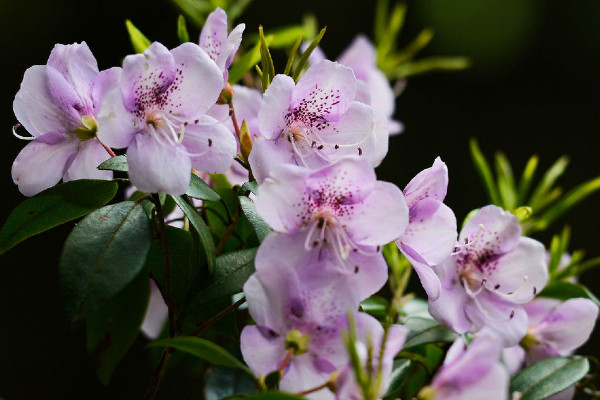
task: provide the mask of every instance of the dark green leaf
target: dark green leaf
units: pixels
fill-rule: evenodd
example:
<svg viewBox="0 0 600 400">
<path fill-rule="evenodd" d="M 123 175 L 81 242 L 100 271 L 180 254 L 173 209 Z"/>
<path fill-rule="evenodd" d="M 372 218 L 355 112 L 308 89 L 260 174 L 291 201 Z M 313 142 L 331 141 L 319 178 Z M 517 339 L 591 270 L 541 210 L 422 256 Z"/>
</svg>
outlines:
<svg viewBox="0 0 600 400">
<path fill-rule="evenodd" d="M 262 26 L 259 26 L 259 33 L 261 48 L 260 46 L 261 58 L 261 66 L 263 74 L 261 78 L 263 93 L 267 89 L 275 75 L 275 70 L 272 58 L 269 50 L 269 46 L 265 39 Z"/>
<path fill-rule="evenodd" d="M 98 167 L 99 170 L 108 170 L 124 172 L 128 172 L 128 168 L 127 157 L 123 155 L 118 155 L 120 156 L 112 157 L 100 164 Z"/>
<path fill-rule="evenodd" d="M 101 382 L 107 386 L 114 369 L 130 347 L 139 333 L 148 303 L 149 295 L 149 279 L 144 274 L 140 274 L 120 292 L 96 311 L 89 315 L 86 322 L 87 338 L 87 350 L 95 365 L 97 374 Z"/>
<path fill-rule="evenodd" d="M 410 366 L 407 378 L 404 384 L 400 389 L 400 393 L 398 397 L 404 399 L 411 399 L 423 385 L 430 381 L 430 379 L 443 360 L 444 352 L 441 348 L 434 344 L 427 344 L 411 348 L 409 352 L 402 351 L 397 357 L 411 360 Z"/>
<path fill-rule="evenodd" d="M 222 255 L 217 258 L 215 272 L 208 283 L 197 295 L 190 305 L 190 310 L 200 308 L 205 304 L 224 297 L 229 297 L 237 293 L 242 292 L 244 284 L 254 271 L 254 259 L 257 249 L 248 249 Z"/>
<path fill-rule="evenodd" d="M 361 310 L 376 317 L 382 317 L 386 316 L 388 311 L 389 303 L 384 297 L 374 295 L 367 299 L 366 299 L 360 303 Z"/>
<path fill-rule="evenodd" d="M 497 189 L 491 170 L 487 161 L 481 151 L 476 140 L 473 137 L 470 141 L 470 149 L 472 160 L 488 194 L 490 201 L 495 205 L 501 206 L 501 203 Z"/>
<path fill-rule="evenodd" d="M 244 397 L 236 397 L 228 398 L 228 400 L 306 400 L 306 398 L 301 396 L 288 393 L 280 392 L 261 392 L 263 393 L 258 393 L 247 395 L 242 396 Z"/>
<path fill-rule="evenodd" d="M 189 34 L 188 32 L 186 23 L 185 18 L 183 15 L 179 15 L 177 22 L 177 32 L 178 38 L 181 44 L 191 41 L 190 40 Z"/>
<path fill-rule="evenodd" d="M 428 343 L 451 342 L 456 339 L 457 335 L 447 328 L 441 325 L 436 321 L 429 319 L 417 317 L 411 317 L 406 320 L 405 324 L 410 330 L 405 343 L 404 348 L 408 348 L 419 345 Z"/>
<path fill-rule="evenodd" d="M 553 283 L 546 287 L 539 295 L 541 297 L 553 298 L 561 300 L 567 300 L 573 298 L 587 298 L 593 301 L 600 307 L 600 300 L 586 287 L 580 284 L 563 281 L 559 282 Z"/>
<path fill-rule="evenodd" d="M 126 26 L 130 39 L 133 49 L 137 53 L 142 53 L 151 45 L 151 41 L 129 20 L 129 19 L 125 20 Z"/>
<path fill-rule="evenodd" d="M 220 196 L 207 184 L 201 178 L 194 174 L 192 174 L 188 190 L 186 194 L 191 197 L 202 200 L 211 201 L 220 201 Z"/>
<path fill-rule="evenodd" d="M 520 400 L 540 400 L 545 399 L 564 390 L 573 385 L 587 374 L 589 367 L 588 359 L 578 356 L 571 356 L 569 357 L 556 357 L 543 360 L 528 367 L 519 372 L 511 381 L 510 389 L 511 393 L 517 392 L 521 393 Z"/>
<path fill-rule="evenodd" d="M 248 192 L 252 192 L 253 194 L 258 195 L 258 190 L 259 187 L 257 182 L 255 181 L 250 181 L 252 182 L 247 182 L 243 184 L 240 190 L 240 194 L 244 195 Z"/>
<path fill-rule="evenodd" d="M 158 340 L 148 344 L 151 346 L 171 347 L 185 352 L 207 361 L 214 365 L 240 369 L 246 372 L 251 376 L 255 375 L 242 363 L 221 347 L 214 343 L 204 339 L 196 337 L 185 337 L 181 336 L 175 338 Z"/>
<path fill-rule="evenodd" d="M 299 80 L 303 70 L 307 63 L 310 56 L 314 50 L 319 44 L 323 37 L 326 31 L 326 27 L 324 27 L 302 55 L 295 69 L 292 77 L 296 83 Z"/>
<path fill-rule="evenodd" d="M 62 224 L 83 216 L 93 211 L 107 203 L 115 196 L 118 186 L 116 182 L 100 180 L 78 180 L 56 185 L 24 201 L 14 209 L 0 231 L 0 254 L 5 252 L 23 240 Z"/>
<path fill-rule="evenodd" d="M 189 232 L 170 226 L 166 226 L 166 233 L 168 248 L 170 267 L 170 273 L 173 305 L 176 315 L 179 315 L 183 308 L 186 298 L 199 271 L 193 268 L 191 263 L 192 247 L 192 238 Z M 165 276 L 165 270 L 162 244 L 160 238 L 156 238 L 153 242 L 147 257 L 145 269 L 150 273 L 163 289 L 166 289 Z"/>
<path fill-rule="evenodd" d="M 285 75 L 289 75 L 290 73 L 293 62 L 299 47 L 302 42 L 303 38 L 303 37 L 302 33 L 298 38 L 291 50 L 284 72 Z"/>
<path fill-rule="evenodd" d="M 132 202 L 123 202 L 104 207 L 85 217 L 73 230 L 66 240 L 60 259 L 60 278 L 67 314 L 74 319 L 84 316 L 97 309 L 121 290 L 141 271 L 151 244 L 152 231 L 150 223 L 142 206 Z"/>
<path fill-rule="evenodd" d="M 243 196 L 239 196 L 240 205 L 244 214 L 245 215 L 255 231 L 260 242 L 262 242 L 267 235 L 271 232 L 271 228 L 269 226 L 261 217 L 257 212 L 256 207 L 254 203 L 250 198 Z"/>
<path fill-rule="evenodd" d="M 279 385 L 280 381 L 282 377 L 282 372 L 278 370 L 276 370 L 266 375 L 265 380 L 264 380 L 266 388 L 269 389 L 277 389 Z"/>
<path fill-rule="evenodd" d="M 256 382 L 246 374 L 237 369 L 216 366 L 208 370 L 205 376 L 205 381 L 204 396 L 205 400 L 219 400 L 225 397 L 242 394 L 247 394 L 256 391 Z"/>
<path fill-rule="evenodd" d="M 394 399 L 398 397 L 399 390 L 403 385 L 405 383 L 408 376 L 411 364 L 411 361 L 406 359 L 398 359 L 394 361 L 393 368 L 390 377 L 390 382 L 386 393 L 383 398 L 390 398 Z"/>
<path fill-rule="evenodd" d="M 214 243 L 208 227 L 195 208 L 191 205 L 181 196 L 174 196 L 174 199 L 177 204 L 182 210 L 187 217 L 199 236 L 201 245 L 206 258 L 208 270 L 212 273 L 214 271 L 216 255 Z"/>
</svg>

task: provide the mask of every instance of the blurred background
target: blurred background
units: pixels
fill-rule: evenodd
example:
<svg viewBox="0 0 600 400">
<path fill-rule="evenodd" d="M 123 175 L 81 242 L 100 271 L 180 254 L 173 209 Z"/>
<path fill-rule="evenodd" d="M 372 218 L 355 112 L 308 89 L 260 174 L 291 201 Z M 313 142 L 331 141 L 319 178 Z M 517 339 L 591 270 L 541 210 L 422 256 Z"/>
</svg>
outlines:
<svg viewBox="0 0 600 400">
<path fill-rule="evenodd" d="M 403 188 L 417 172 L 430 166 L 437 155 L 449 166 L 450 182 L 447 200 L 460 221 L 471 209 L 487 204 L 485 193 L 472 165 L 468 149 L 468 138 L 476 136 L 484 153 L 490 158 L 497 149 L 505 152 L 519 174 L 531 154 L 540 155 L 540 170 L 546 170 L 560 155 L 569 155 L 571 164 L 559 183 L 565 190 L 600 174 L 600 2 L 593 0 L 566 1 L 518 0 L 407 0 L 408 12 L 400 43 L 407 44 L 422 28 L 431 27 L 436 35 L 422 55 L 468 56 L 473 66 L 465 71 L 424 75 L 412 78 L 397 101 L 396 117 L 405 124 L 405 133 L 391 139 L 389 155 L 378 169 L 379 179 L 390 181 Z M 58 259 L 62 245 L 73 224 L 69 224 L 33 238 L 0 256 L 0 396 L 8 400 L 40 398 L 139 398 L 147 384 L 150 370 L 140 369 L 138 360 L 149 356 L 141 337 L 117 369 L 110 388 L 103 387 L 95 376 L 94 367 L 85 352 L 84 329 L 70 330 L 62 310 L 57 273 Z M 16 122 L 11 105 L 27 67 L 45 63 L 54 44 L 86 41 L 103 69 L 121 64 L 122 58 L 132 52 L 123 20 L 130 18 L 148 37 L 171 47 L 177 46 L 176 21 L 179 10 L 167 0 L 108 0 L 85 3 L 73 0 L 0 0 L 0 37 L 4 53 L 0 67 L 0 128 L 0 175 L 1 191 L 0 223 L 23 198 L 9 175 L 13 160 L 26 143 L 11 136 L 10 129 Z M 301 21 L 304 13 L 316 14 L 320 26 L 329 27 L 321 45 L 328 56 L 334 60 L 359 31 L 371 35 L 374 9 L 372 1 L 344 0 L 309 0 L 282 2 L 278 0 L 255 0 L 237 22 L 246 22 L 246 32 L 256 32 L 260 23 L 267 29 Z M 568 222 L 573 230 L 571 250 L 584 248 L 588 258 L 600 256 L 600 197 L 597 193 L 537 238 L 547 243 Z M 197 398 L 195 384 L 185 380 L 183 369 L 167 376 L 160 393 L 163 398 Z M 600 271 L 594 271 L 581 278 L 596 294 L 600 294 Z M 600 356 L 600 329 L 580 352 Z M 189 25 L 191 37 L 198 38 L 199 29 Z"/>
</svg>

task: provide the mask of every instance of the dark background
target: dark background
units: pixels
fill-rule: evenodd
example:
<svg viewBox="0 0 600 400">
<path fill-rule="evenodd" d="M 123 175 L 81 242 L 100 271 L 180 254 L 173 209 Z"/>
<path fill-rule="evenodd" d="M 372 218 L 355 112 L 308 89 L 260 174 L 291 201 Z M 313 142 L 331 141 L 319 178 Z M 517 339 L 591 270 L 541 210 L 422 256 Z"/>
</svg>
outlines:
<svg viewBox="0 0 600 400">
<path fill-rule="evenodd" d="M 438 154 L 448 165 L 451 177 L 447 201 L 461 220 L 470 209 L 486 204 L 485 195 L 472 166 L 468 150 L 468 139 L 474 135 L 487 155 L 502 149 L 520 172 L 530 154 L 540 154 L 542 170 L 563 154 L 571 156 L 571 165 L 559 184 L 568 189 L 599 174 L 600 119 L 600 2 L 593 0 L 566 1 L 516 0 L 409 0 L 408 17 L 401 39 L 405 44 L 427 25 L 436 30 L 436 37 L 423 54 L 470 56 L 474 67 L 464 72 L 434 74 L 411 79 L 397 103 L 397 118 L 405 123 L 406 133 L 392 139 L 390 152 L 378 171 L 379 177 L 403 187 L 416 173 L 430 165 Z M 70 228 L 70 224 L 30 239 L 0 257 L 0 395 L 8 400 L 38 398 L 139 398 L 150 373 L 137 362 L 148 355 L 141 338 L 119 367 L 109 389 L 101 386 L 86 355 L 84 332 L 69 329 L 62 311 L 57 274 L 58 255 Z M 3 53 L 0 69 L 1 128 L 4 133 L 0 136 L 0 181 L 3 185 L 0 223 L 23 198 L 9 176 L 12 162 L 25 143 L 11 136 L 10 127 L 17 122 L 11 107 L 26 67 L 45 63 L 54 44 L 87 41 L 102 69 L 117 65 L 131 51 L 124 25 L 124 18 L 131 18 L 146 35 L 171 47 L 177 44 L 175 24 L 178 11 L 165 0 L 108 0 L 85 3 L 73 0 L 0 0 L 0 35 Z M 260 22 L 267 28 L 299 22 L 303 13 L 313 12 L 328 30 L 321 47 L 334 59 L 359 31 L 371 33 L 373 15 L 372 2 L 343 0 L 296 1 L 256 0 L 239 22 L 246 22 L 246 32 L 255 32 Z M 545 242 L 568 221 L 574 232 L 571 250 L 585 248 L 589 258 L 599 256 L 600 195 L 595 195 L 552 227 L 550 233 L 537 237 Z M 165 398 L 172 389 L 179 395 L 170 398 L 194 398 L 194 388 L 180 387 L 177 372 L 168 375 L 161 393 Z M 585 274 L 582 281 L 600 294 L 599 272 Z M 598 331 L 581 352 L 600 355 Z M 191 27 L 192 37 L 197 37 L 199 30 Z"/>
</svg>

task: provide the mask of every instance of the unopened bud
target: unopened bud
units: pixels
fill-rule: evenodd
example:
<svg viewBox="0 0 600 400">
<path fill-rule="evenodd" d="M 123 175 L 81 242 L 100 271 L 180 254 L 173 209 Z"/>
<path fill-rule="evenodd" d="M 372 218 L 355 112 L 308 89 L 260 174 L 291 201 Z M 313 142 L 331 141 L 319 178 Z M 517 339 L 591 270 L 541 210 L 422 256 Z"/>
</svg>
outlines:
<svg viewBox="0 0 600 400">
<path fill-rule="evenodd" d="M 436 394 L 436 390 L 432 387 L 430 386 L 426 386 L 421 389 L 417 395 L 418 400 L 432 400 L 434 399 Z"/>
<path fill-rule="evenodd" d="M 527 351 L 534 345 L 538 342 L 537 338 L 532 334 L 528 332 L 527 332 L 525 336 L 521 340 L 519 344 L 525 351 Z"/>
<path fill-rule="evenodd" d="M 240 148 L 243 161 L 247 161 L 250 153 L 252 149 L 253 143 L 249 129 L 245 119 L 244 119 L 240 128 Z"/>
<path fill-rule="evenodd" d="M 217 101 L 217 104 L 230 104 L 234 96 L 234 92 L 233 89 L 229 83 L 227 83 L 225 87 L 226 88 L 223 88 L 219 97 Z"/>
<path fill-rule="evenodd" d="M 529 218 L 533 213 L 533 212 L 532 208 L 526 206 L 522 206 L 512 211 L 512 213 L 518 217 L 520 221 L 523 221 Z"/>
<path fill-rule="evenodd" d="M 306 353 L 308 350 L 308 345 L 310 338 L 309 334 L 304 335 L 298 330 L 292 330 L 286 335 L 285 346 L 285 350 L 292 350 L 294 355 L 300 355 Z"/>
<path fill-rule="evenodd" d="M 85 141 L 92 139 L 96 137 L 97 129 L 97 125 L 96 121 L 93 117 L 89 116 L 84 116 L 80 119 L 83 126 L 76 128 L 74 133 L 80 140 Z"/>
<path fill-rule="evenodd" d="M 330 376 L 326 384 L 326 386 L 331 392 L 336 393 L 337 389 L 337 379 L 339 378 L 340 372 L 341 371 L 334 371 Z"/>
</svg>

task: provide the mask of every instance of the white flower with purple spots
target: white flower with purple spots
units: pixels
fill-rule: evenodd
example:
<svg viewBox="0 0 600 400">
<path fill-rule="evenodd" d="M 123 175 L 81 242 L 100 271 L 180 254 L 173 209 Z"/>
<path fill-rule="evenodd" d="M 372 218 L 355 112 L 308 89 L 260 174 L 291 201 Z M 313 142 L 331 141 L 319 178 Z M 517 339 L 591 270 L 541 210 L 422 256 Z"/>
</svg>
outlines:
<svg viewBox="0 0 600 400">
<path fill-rule="evenodd" d="M 435 319 L 459 333 L 475 332 L 487 327 L 494 330 L 504 341 L 505 346 L 516 345 L 525 334 L 527 327 L 527 315 L 521 304 L 529 302 L 546 284 L 548 277 L 543 245 L 535 240 L 521 236 L 521 227 L 519 219 L 514 215 L 495 206 L 482 207 L 464 226 L 459 237 L 459 243 L 453 256 L 434 269 L 441 278 L 441 291 L 437 300 L 429 299 L 429 311 Z"/>
<path fill-rule="evenodd" d="M 229 35 L 228 30 L 227 16 L 224 10 L 220 8 L 216 8 L 207 18 L 199 39 L 199 45 L 217 65 L 223 74 L 224 83 L 226 83 L 228 78 L 228 70 L 239 47 L 242 39 L 242 34 L 245 28 L 245 24 L 240 24 L 235 27 Z"/>
<path fill-rule="evenodd" d="M 380 251 L 381 246 L 400 236 L 408 224 L 408 208 L 401 191 L 393 184 L 376 180 L 373 168 L 367 160 L 356 157 L 341 160 L 330 166 L 314 171 L 291 165 L 284 165 L 274 171 L 262 184 L 256 200 L 257 211 L 276 232 L 288 235 L 296 235 L 299 241 L 293 251 L 314 252 L 323 257 L 331 258 L 342 270 L 355 271 L 359 265 L 353 255 L 367 256 L 373 259 L 383 257 Z"/>
<path fill-rule="evenodd" d="M 15 116 L 32 137 L 28 138 L 17 136 L 24 139 L 33 140 L 18 155 L 12 167 L 12 178 L 24 195 L 31 196 L 58 183 L 61 179 L 67 181 L 78 179 L 112 179 L 112 171 L 99 171 L 96 167 L 110 157 L 96 137 L 96 117 L 104 91 L 103 83 L 112 72 L 99 73 L 96 60 L 85 42 L 80 44 L 64 45 L 57 44 L 52 51 L 46 65 L 36 65 L 27 70 L 13 104 Z"/>
<path fill-rule="evenodd" d="M 264 94 L 259 115 L 259 128 L 262 136 L 255 142 L 249 159 L 254 175 L 260 184 L 269 175 L 270 171 L 284 164 L 298 165 L 310 169 L 318 169 L 348 155 L 357 155 L 367 158 L 375 166 L 380 160 L 375 160 L 374 113 L 371 107 L 355 100 L 357 88 L 357 82 L 352 70 L 339 64 L 324 60 L 309 68 L 296 85 L 290 76 L 277 75 Z"/>
<path fill-rule="evenodd" d="M 133 185 L 143 192 L 159 192 L 177 195 L 187 192 L 192 167 L 199 171 L 214 173 L 224 172 L 230 167 L 236 152 L 236 141 L 227 128 L 205 113 L 216 101 L 222 89 L 222 73 L 204 51 L 192 43 L 185 43 L 170 51 L 159 43 L 155 42 L 141 54 L 127 56 L 124 61 L 119 83 L 105 96 L 98 118 L 98 136 L 104 143 L 116 148 L 127 148 L 129 175 Z"/>
<path fill-rule="evenodd" d="M 434 162 L 433 166 L 422 171 L 413 178 L 403 191 L 409 208 L 409 224 L 406 230 L 396 241 L 399 248 L 411 263 L 418 275 L 425 290 L 432 301 L 439 297 L 441 285 L 439 279 L 431 267 L 440 263 L 450 257 L 456 243 L 457 233 L 456 217 L 450 208 L 443 203 L 447 191 L 448 181 L 448 169 L 438 156 Z"/>
</svg>

